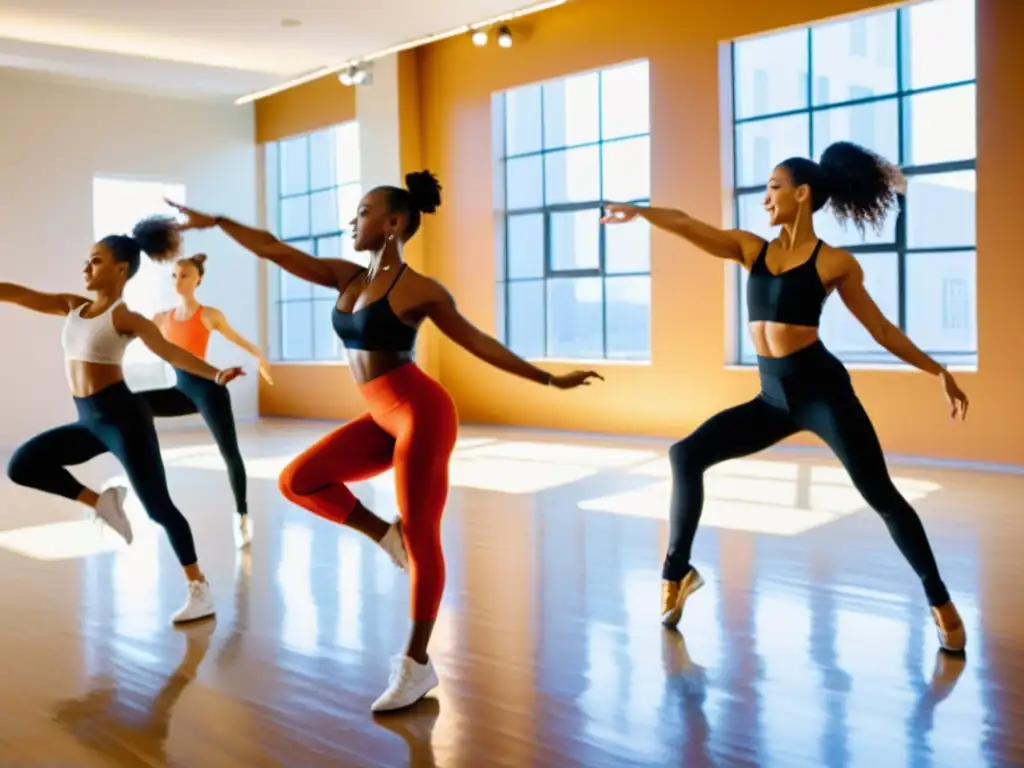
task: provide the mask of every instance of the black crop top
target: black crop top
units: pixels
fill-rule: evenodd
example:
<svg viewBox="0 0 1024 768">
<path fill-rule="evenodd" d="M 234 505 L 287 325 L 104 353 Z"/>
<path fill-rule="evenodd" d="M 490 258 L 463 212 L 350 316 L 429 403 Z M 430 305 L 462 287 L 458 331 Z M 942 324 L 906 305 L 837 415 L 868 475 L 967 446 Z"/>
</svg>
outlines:
<svg viewBox="0 0 1024 768">
<path fill-rule="evenodd" d="M 782 323 L 800 326 L 818 327 L 824 303 L 828 295 L 817 271 L 816 262 L 822 243 L 820 239 L 810 258 L 802 264 L 776 275 L 770 272 L 766 264 L 767 241 L 750 270 L 747 286 L 748 319 L 752 322 L 761 321 Z"/>
<path fill-rule="evenodd" d="M 339 309 L 336 302 L 332 316 L 332 325 L 337 335 L 348 349 L 371 351 L 387 351 L 410 352 L 414 347 L 418 329 L 402 322 L 390 305 L 389 296 L 407 266 L 403 264 L 391 285 L 382 297 L 353 312 L 344 312 Z M 351 283 L 360 273 L 357 273 L 339 292 L 339 300 Z"/>
</svg>

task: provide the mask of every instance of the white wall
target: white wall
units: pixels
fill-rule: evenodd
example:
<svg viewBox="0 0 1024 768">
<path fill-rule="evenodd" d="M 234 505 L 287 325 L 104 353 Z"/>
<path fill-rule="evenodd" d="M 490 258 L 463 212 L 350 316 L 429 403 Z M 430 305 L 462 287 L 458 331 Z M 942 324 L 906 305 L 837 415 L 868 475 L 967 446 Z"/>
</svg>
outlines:
<svg viewBox="0 0 1024 768">
<path fill-rule="evenodd" d="M 0 126 L 0 280 L 24 284 L 42 290 L 81 292 L 81 268 L 93 239 L 92 189 L 94 175 L 177 181 L 186 184 L 188 204 L 250 222 L 256 221 L 256 157 L 252 107 L 237 107 L 229 102 L 193 101 L 147 96 L 0 69 L 0 100 L 5 107 Z M 76 418 L 65 375 L 60 344 L 61 320 L 0 304 L 0 450 L 9 449 L 42 430 Z M 189 234 L 185 249 L 209 252 L 208 273 L 199 294 L 200 302 L 221 308 L 239 333 L 258 343 L 257 260 L 217 231 Z M 238 420 L 257 415 L 256 369 L 249 356 L 217 337 L 210 344 L 209 360 L 216 365 L 244 364 L 250 375 L 230 385 Z M 194 418 L 161 420 L 161 429 L 197 423 Z"/>
</svg>

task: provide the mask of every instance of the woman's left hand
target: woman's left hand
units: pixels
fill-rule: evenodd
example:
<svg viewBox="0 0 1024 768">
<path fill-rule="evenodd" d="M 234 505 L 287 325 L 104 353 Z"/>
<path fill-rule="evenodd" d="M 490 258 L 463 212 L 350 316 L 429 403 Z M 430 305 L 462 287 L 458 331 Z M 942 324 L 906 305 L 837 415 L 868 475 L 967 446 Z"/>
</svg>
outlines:
<svg viewBox="0 0 1024 768">
<path fill-rule="evenodd" d="M 233 367 L 219 370 L 216 376 L 215 381 L 216 384 L 223 386 L 238 377 L 246 374 L 240 366 Z"/>
<path fill-rule="evenodd" d="M 575 388 L 579 386 L 589 386 L 591 383 L 590 379 L 604 380 L 603 376 L 594 371 L 575 371 L 568 374 L 552 377 L 551 382 L 551 386 L 561 389 L 568 389 Z"/>
<path fill-rule="evenodd" d="M 272 378 L 270 364 L 265 360 L 260 359 L 258 366 L 258 370 L 261 377 L 265 380 L 267 384 L 272 385 L 274 383 Z"/>
<path fill-rule="evenodd" d="M 959 414 L 960 420 L 965 420 L 968 407 L 968 399 L 966 395 L 959 387 L 951 374 L 947 371 L 943 371 L 940 375 L 945 396 L 951 408 L 950 417 L 955 420 Z"/>
<path fill-rule="evenodd" d="M 165 198 L 165 202 L 185 217 L 185 221 L 178 224 L 178 229 L 183 230 L 198 229 L 206 229 L 216 226 L 217 221 L 216 217 L 196 210 L 174 202 Z"/>
</svg>

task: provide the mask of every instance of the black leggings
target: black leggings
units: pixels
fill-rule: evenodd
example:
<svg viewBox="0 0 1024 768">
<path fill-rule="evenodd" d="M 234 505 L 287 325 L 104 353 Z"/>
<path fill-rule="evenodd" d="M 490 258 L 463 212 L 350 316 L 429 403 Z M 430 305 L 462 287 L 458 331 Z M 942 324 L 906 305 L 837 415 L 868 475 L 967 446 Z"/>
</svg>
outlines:
<svg viewBox="0 0 1024 768">
<path fill-rule="evenodd" d="M 758 358 L 762 390 L 753 400 L 718 413 L 683 440 L 672 445 L 669 454 L 673 477 L 669 547 L 663 569 L 663 579 L 678 581 L 690 570 L 691 551 L 703 504 L 703 473 L 715 464 L 762 451 L 799 431 L 806 430 L 818 435 L 838 457 L 866 502 L 881 516 L 897 546 L 921 580 L 930 605 L 939 606 L 950 600 L 919 516 L 892 483 L 875 430 L 854 391 L 847 370 L 819 341 L 785 358 Z"/>
<path fill-rule="evenodd" d="M 188 522 L 171 500 L 152 416 L 145 404 L 122 381 L 90 397 L 74 399 L 79 418 L 77 422 L 54 428 L 38 435 L 20 446 L 14 453 L 8 465 L 8 475 L 13 482 L 76 501 L 85 488 L 65 467 L 84 463 L 106 452 L 112 453 L 120 462 L 149 517 L 164 528 L 176 555 L 183 566 L 194 565 L 197 560 L 193 536 Z"/>
<path fill-rule="evenodd" d="M 175 368 L 177 379 L 177 386 L 165 389 L 142 391 L 137 393 L 149 406 L 155 417 L 178 417 L 199 413 L 207 425 L 227 466 L 228 475 L 238 515 L 247 515 L 247 479 L 245 466 L 239 448 L 230 397 L 227 387 Z"/>
</svg>

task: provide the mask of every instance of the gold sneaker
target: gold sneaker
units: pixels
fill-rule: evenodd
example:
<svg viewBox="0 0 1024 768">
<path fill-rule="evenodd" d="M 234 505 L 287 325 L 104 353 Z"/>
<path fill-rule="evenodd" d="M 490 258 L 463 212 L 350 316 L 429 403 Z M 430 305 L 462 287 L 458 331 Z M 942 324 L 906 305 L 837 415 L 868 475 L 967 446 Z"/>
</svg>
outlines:
<svg viewBox="0 0 1024 768">
<path fill-rule="evenodd" d="M 666 628 L 675 628 L 681 620 L 684 605 L 687 598 L 704 585 L 704 581 L 696 569 L 691 568 L 681 581 L 662 581 L 661 622 Z"/>
<path fill-rule="evenodd" d="M 936 626 L 941 647 L 948 652 L 960 653 L 964 651 L 966 642 L 966 635 L 964 626 L 954 604 L 950 601 L 940 608 L 932 607 L 931 610 Z"/>
</svg>

